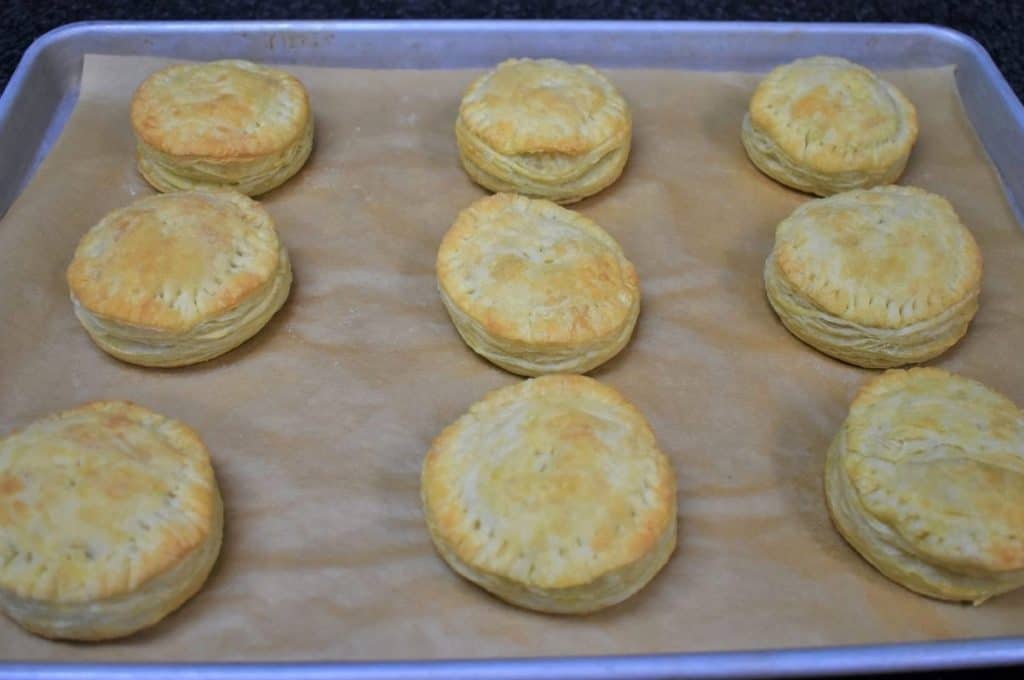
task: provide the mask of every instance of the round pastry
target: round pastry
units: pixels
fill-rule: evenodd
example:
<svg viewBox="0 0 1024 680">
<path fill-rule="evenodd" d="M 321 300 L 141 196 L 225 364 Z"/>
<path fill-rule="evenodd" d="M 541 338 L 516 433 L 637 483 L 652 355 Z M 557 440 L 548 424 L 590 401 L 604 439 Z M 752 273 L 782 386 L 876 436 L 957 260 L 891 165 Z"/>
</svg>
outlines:
<svg viewBox="0 0 1024 680">
<path fill-rule="evenodd" d="M 92 402 L 42 419 L 0 441 L 0 606 L 6 615 L 31 632 L 54 639 L 101 640 L 125 636 L 160 621 L 194 595 L 204 583 L 221 549 L 223 508 L 208 453 L 198 436 L 183 424 L 127 402 Z"/>
<path fill-rule="evenodd" d="M 283 71 L 239 59 L 169 66 L 151 75 L 137 88 L 131 104 L 131 122 L 138 141 L 137 152 L 139 171 L 152 186 L 163 192 L 202 188 L 227 187 L 251 196 L 262 194 L 282 184 L 300 169 L 309 157 L 313 142 L 313 121 L 305 88 L 299 80 Z"/>
<path fill-rule="evenodd" d="M 1024 585 L 1024 414 L 1006 398 L 975 381 L 932 368 L 888 371 L 867 383 L 855 397 L 848 416 L 828 452 L 825 477 L 827 504 L 836 528 L 859 554 L 889 578 L 917 593 L 936 598 L 979 604 L 988 598 Z"/>
<path fill-rule="evenodd" d="M 768 300 L 787 329 L 804 342 L 833 357 L 865 368 L 884 368 L 919 362 L 935 357 L 954 345 L 966 332 L 978 306 L 983 261 L 977 245 L 946 199 L 916 188 L 889 186 L 859 190 L 805 203 L 777 227 L 774 247 L 766 262 L 764 276 Z"/>
<path fill-rule="evenodd" d="M 441 557 L 459 574 L 509 603 L 538 611 L 581 614 L 595 611 L 625 600 L 646 585 L 667 562 L 676 544 L 676 484 L 673 471 L 643 416 L 616 391 L 582 375 L 543 376 L 491 392 L 437 436 L 422 466 L 421 494 L 428 530 Z"/>
<path fill-rule="evenodd" d="M 629 155 L 631 136 L 631 118 L 627 104 L 611 83 L 600 73 L 587 65 L 571 65 L 555 59 L 510 59 L 470 84 L 462 100 L 455 128 L 457 142 L 463 167 L 473 180 L 490 190 L 498 192 L 514 192 L 562 203 L 571 203 L 598 192 L 613 183 L 620 175 Z"/>
<path fill-rule="evenodd" d="M 256 334 L 283 304 L 289 293 L 292 275 L 287 252 L 279 240 L 272 219 L 259 204 L 234 191 L 221 190 L 174 193 L 150 196 L 109 214 L 82 237 L 66 274 L 76 315 L 97 346 L 121 360 L 144 366 L 180 366 L 204 361 L 223 354 Z"/>
<path fill-rule="evenodd" d="M 615 356 L 628 342 L 639 314 L 640 294 L 635 270 L 613 238 L 593 222 L 579 214 L 546 201 L 509 194 L 498 194 L 478 200 L 462 212 L 441 242 L 436 265 L 440 296 L 462 338 L 475 352 L 510 372 L 530 376 L 548 373 L 585 373 Z"/>
<path fill-rule="evenodd" d="M 864 67 L 836 57 L 814 57 L 798 60 L 774 69 L 756 88 L 742 126 L 742 141 L 750 159 L 762 172 L 783 184 L 805 192 L 825 196 L 844 191 L 893 183 L 902 174 L 918 134 L 915 106 L 898 90 Z"/>
</svg>

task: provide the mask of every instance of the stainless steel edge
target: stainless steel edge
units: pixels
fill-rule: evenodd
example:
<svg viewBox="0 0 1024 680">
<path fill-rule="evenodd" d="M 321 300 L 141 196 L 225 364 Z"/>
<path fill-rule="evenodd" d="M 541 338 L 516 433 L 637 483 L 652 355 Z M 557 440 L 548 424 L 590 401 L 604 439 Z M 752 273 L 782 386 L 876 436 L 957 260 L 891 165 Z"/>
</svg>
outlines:
<svg viewBox="0 0 1024 680">
<path fill-rule="evenodd" d="M 43 677 L 76 680 L 118 680 L 143 677 L 148 680 L 198 678 L 213 680 L 277 680 L 283 677 L 296 680 L 615 680 L 634 680 L 807 677 L 882 672 L 908 672 L 918 670 L 1008 666 L 1024 662 L 1024 645 L 1018 637 L 986 640 L 780 650 L 607 657 L 585 657 L 435 661 L 198 664 L 8 664 L 0 666 L 0 676 L 6 680 L 25 680 Z"/>
<path fill-rule="evenodd" d="M 0 216 L 2 216 L 27 182 L 54 139 L 69 110 L 60 116 L 60 101 L 65 95 L 65 83 L 53 73 L 45 72 L 42 56 L 52 44 L 51 32 L 33 42 L 23 56 L 0 98 L 0 158 L 5 159 L 0 166 Z M 50 127 L 58 130 L 47 139 Z"/>
<path fill-rule="evenodd" d="M 975 40 L 953 30 L 924 25 L 754 23 L 471 21 L 312 21 L 308 22 L 78 23 L 55 29 L 30 45 L 0 99 L 0 211 L 6 210 L 57 137 L 77 99 L 83 56 L 88 53 L 147 55 L 203 59 L 232 56 L 277 63 L 382 68 L 436 68 L 483 67 L 508 56 L 540 55 L 587 61 L 603 67 L 652 67 L 760 71 L 788 59 L 825 52 L 845 56 L 877 68 L 957 65 L 957 79 L 966 111 L 1001 175 L 1010 204 L 1024 223 L 1024 109 L 987 53 Z M 445 661 L 219 664 L 0 664 L 0 678 L 216 678 L 383 679 L 652 678 L 792 677 L 1024 664 L 1024 636 L 905 644 L 635 656 Z"/>
<path fill-rule="evenodd" d="M 956 82 L 965 110 L 982 143 L 998 171 L 1008 203 L 1016 218 L 1018 224 L 1024 228 L 1024 107 L 1009 85 L 985 48 L 973 38 L 963 33 L 945 28 L 934 28 L 951 44 L 957 44 L 970 58 L 957 63 Z"/>
</svg>

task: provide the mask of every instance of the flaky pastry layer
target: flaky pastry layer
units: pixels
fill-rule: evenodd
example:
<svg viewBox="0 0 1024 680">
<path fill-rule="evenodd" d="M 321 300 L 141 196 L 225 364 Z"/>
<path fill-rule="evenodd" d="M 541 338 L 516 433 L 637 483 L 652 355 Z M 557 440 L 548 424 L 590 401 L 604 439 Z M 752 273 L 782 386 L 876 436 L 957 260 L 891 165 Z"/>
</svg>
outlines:
<svg viewBox="0 0 1024 680">
<path fill-rule="evenodd" d="M 888 186 L 856 190 L 804 203 L 777 226 L 774 247 L 765 264 L 764 277 L 768 299 L 787 328 L 805 342 L 836 358 L 865 367 L 892 367 L 923 361 L 942 353 L 963 337 L 978 307 L 982 274 L 982 255 L 971 234 L 945 199 L 913 187 Z"/>
<path fill-rule="evenodd" d="M 514 192 L 564 203 L 571 203 L 602 190 L 618 178 L 628 158 L 631 134 L 631 118 L 627 104 L 606 78 L 588 66 L 566 64 L 560 60 L 507 60 L 474 82 L 467 90 L 462 101 L 455 131 L 463 167 L 475 181 L 493 191 Z"/>
<path fill-rule="evenodd" d="M 314 126 L 311 117 L 303 134 L 290 146 L 279 152 L 262 157 L 237 159 L 206 158 L 201 156 L 187 157 L 177 157 L 163 153 L 141 141 L 137 145 L 138 170 L 152 186 L 160 191 L 169 192 L 202 189 L 229 188 L 249 196 L 258 196 L 279 186 L 296 174 L 304 165 L 312 151 Z"/>
<path fill-rule="evenodd" d="M 811 303 L 794 288 L 779 271 L 774 258 L 770 256 L 766 263 L 764 278 L 768 300 L 785 327 L 800 340 L 828 355 L 848 363 L 865 368 L 892 368 L 926 361 L 940 355 L 958 342 L 965 334 L 978 308 L 978 292 L 971 293 L 933 317 L 895 328 L 881 328 L 854 322 L 820 308 Z"/>
<path fill-rule="evenodd" d="M 918 132 L 915 107 L 899 90 L 864 67 L 836 57 L 814 57 L 795 61 L 776 68 L 763 79 L 756 89 L 743 124 L 741 138 L 751 161 L 765 174 L 790 187 L 823 196 L 858 188 L 865 188 L 894 182 L 903 173 Z"/>
<path fill-rule="evenodd" d="M 856 396 L 847 419 L 828 451 L 825 475 L 827 505 L 837 529 L 862 556 L 886 576 L 913 591 L 939 599 L 980 603 L 991 597 L 1024 586 L 1024 415 L 1008 400 L 980 384 L 934 368 L 889 371 L 869 382 Z"/>
<path fill-rule="evenodd" d="M 629 342 L 639 313 L 640 291 L 635 270 L 613 238 L 588 218 L 550 202 L 509 194 L 499 194 L 481 199 L 462 211 L 440 245 L 437 258 L 437 277 L 441 297 L 460 335 L 473 350 L 505 369 L 523 375 L 588 371 L 611 358 Z"/>
<path fill-rule="evenodd" d="M 205 63 L 173 65 L 154 73 L 140 85 L 132 101 L 131 120 L 138 141 L 137 154 L 140 173 L 154 187 L 164 192 L 203 188 L 226 187 L 250 195 L 259 195 L 283 183 L 302 167 L 312 150 L 314 127 L 307 94 L 301 82 L 286 72 L 241 60 L 223 60 Z"/>
<path fill-rule="evenodd" d="M 592 153 L 593 162 L 580 161 L 555 154 L 547 154 L 540 157 L 505 157 L 497 156 L 479 145 L 478 141 L 462 136 L 457 126 L 457 136 L 463 168 L 472 179 L 482 186 L 494 192 L 509 192 L 537 198 L 543 198 L 564 205 L 575 203 L 606 188 L 615 182 L 622 173 L 630 153 L 630 140 L 601 155 Z M 551 179 L 547 176 L 545 164 L 563 170 L 568 166 L 567 178 Z M 525 161 L 531 161 L 532 167 L 527 170 L 518 169 L 525 165 Z"/>
<path fill-rule="evenodd" d="M 764 132 L 753 127 L 748 113 L 744 118 L 741 136 L 742 143 L 751 161 L 762 173 L 789 187 L 818 196 L 827 196 L 851 190 L 895 183 L 903 173 L 909 160 L 909 149 L 906 155 L 898 158 L 889 165 L 873 168 L 846 170 L 829 173 L 815 170 L 803 164 L 801 159 L 792 157 L 783 152 L 775 141 Z"/>
<path fill-rule="evenodd" d="M 512 373 L 530 377 L 555 373 L 586 373 L 603 364 L 618 354 L 629 343 L 639 314 L 639 299 L 633 306 L 617 334 L 610 338 L 604 338 L 588 343 L 571 346 L 535 346 L 525 343 L 504 340 L 488 331 L 486 326 L 461 310 L 442 288 L 440 292 L 442 301 L 460 336 L 471 349 L 496 365 Z"/>
<path fill-rule="evenodd" d="M 198 591 L 216 560 L 221 542 L 223 508 L 208 453 L 198 436 L 183 424 L 127 402 L 95 402 L 41 419 L 0 441 L 0 544 L 3 550 L 0 572 L 0 609 L 24 627 L 46 637 L 86 640 L 120 637 L 155 623 Z"/>
<path fill-rule="evenodd" d="M 552 374 L 493 391 L 442 432 L 434 442 L 423 464 L 421 491 L 427 527 L 440 555 L 456 572 L 511 604 L 552 613 L 588 613 L 618 603 L 640 590 L 666 563 L 676 544 L 676 483 L 671 464 L 659 449 L 643 416 L 614 390 L 583 376 Z"/>
<path fill-rule="evenodd" d="M 219 316 L 208 319 L 184 332 L 142 327 L 107 318 L 90 312 L 72 295 L 72 301 L 76 315 L 91 338 L 102 350 L 123 361 L 147 367 L 174 367 L 195 364 L 215 358 L 237 347 L 258 333 L 285 303 L 290 291 L 292 273 L 287 250 L 281 247 L 276 276 L 260 290 L 255 292 L 239 305 Z"/>
<path fill-rule="evenodd" d="M 292 276 L 288 254 L 278 237 L 272 218 L 257 202 L 237 192 L 219 189 L 160 194 L 145 198 L 108 215 L 82 237 L 68 268 L 67 281 L 76 314 L 97 345 L 120 359 L 146 366 L 179 366 L 212 358 L 242 343 L 264 326 L 288 297 Z"/>
<path fill-rule="evenodd" d="M 25 598 L 0 589 L 0 607 L 7 616 L 32 633 L 52 639 L 99 641 L 124 637 L 154 625 L 179 608 L 200 590 L 206 581 L 220 553 L 223 529 L 223 509 L 220 494 L 216 490 L 213 511 L 213 523 L 208 538 L 175 567 L 151 580 L 137 590 L 122 596 L 105 600 L 74 603 L 55 603 Z"/>
</svg>

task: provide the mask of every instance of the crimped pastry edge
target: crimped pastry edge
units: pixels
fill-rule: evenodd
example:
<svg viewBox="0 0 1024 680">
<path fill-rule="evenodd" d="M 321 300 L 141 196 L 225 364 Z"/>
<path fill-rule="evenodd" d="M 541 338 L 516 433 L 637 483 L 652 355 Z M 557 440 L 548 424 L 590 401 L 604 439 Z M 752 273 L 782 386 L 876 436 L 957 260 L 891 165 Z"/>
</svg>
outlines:
<svg viewBox="0 0 1024 680">
<path fill-rule="evenodd" d="M 137 143 L 137 163 L 139 172 L 150 185 L 162 192 L 170 192 L 201 189 L 230 188 L 251 197 L 260 195 L 280 186 L 297 173 L 304 166 L 312 151 L 314 135 L 314 122 L 311 114 L 303 131 L 293 144 L 278 153 L 254 158 L 236 158 L 228 159 L 198 156 L 180 157 L 167 154 L 139 139 Z"/>
<path fill-rule="evenodd" d="M 438 251 L 436 266 L 436 284 L 443 303 L 460 336 L 476 352 L 493 363 L 510 372 L 531 377 L 556 373 L 585 373 L 611 359 L 629 343 L 639 315 L 642 296 L 635 269 L 616 240 L 600 226 L 582 214 L 563 208 L 543 199 L 532 199 L 519 194 L 502 193 L 480 199 L 461 211 L 443 238 Z M 451 263 L 458 257 L 467 226 L 493 219 L 492 211 L 502 214 L 509 209 L 519 209 L 534 218 L 552 220 L 567 224 L 614 254 L 630 292 L 629 307 L 597 328 L 590 327 L 586 334 L 577 332 L 537 335 L 523 328 L 513 316 L 506 316 L 490 330 L 483 318 L 488 313 L 459 290 L 466 272 Z M 455 292 L 455 298 L 447 291 L 450 286 Z"/>
<path fill-rule="evenodd" d="M 864 507 L 845 472 L 843 464 L 847 426 L 845 422 L 828 449 L 825 468 L 825 487 L 826 505 L 833 523 L 838 532 L 857 553 L 886 577 L 913 592 L 933 598 L 950 601 L 970 602 L 977 606 L 992 597 L 1024 586 L 1024 569 L 984 577 L 957 572 L 925 560 L 909 550 L 909 546 L 888 525 L 872 515 Z"/>
<path fill-rule="evenodd" d="M 456 306 L 442 286 L 438 285 L 440 296 L 459 335 L 472 350 L 492 363 L 514 374 L 531 377 L 548 374 L 563 373 L 587 373 L 612 359 L 629 343 L 639 315 L 640 307 L 639 295 L 635 298 L 629 314 L 615 334 L 594 339 L 586 344 L 570 346 L 535 345 L 505 340 L 488 332 L 485 327 Z"/>
<path fill-rule="evenodd" d="M 124 637 L 155 624 L 180 607 L 200 590 L 206 581 L 220 553 L 223 531 L 223 502 L 215 481 L 213 488 L 214 494 L 213 524 L 206 540 L 173 568 L 152 579 L 133 592 L 115 598 L 79 603 L 54 604 L 20 597 L 0 587 L 0 608 L 11 619 L 30 632 L 51 639 L 98 641 Z"/>
<path fill-rule="evenodd" d="M 613 184 L 622 174 L 630 153 L 630 143 L 628 139 L 624 143 L 598 158 L 592 165 L 584 166 L 574 179 L 560 184 L 550 184 L 527 176 L 507 172 L 475 152 L 471 146 L 459 140 L 460 160 L 464 169 L 473 181 L 491 191 L 501 193 L 505 192 L 516 193 L 536 198 L 543 198 L 564 205 L 571 204 L 598 193 Z"/>
<path fill-rule="evenodd" d="M 678 530 L 677 497 L 678 485 L 671 461 L 660 449 L 648 422 L 637 408 L 616 390 L 593 379 L 577 375 L 551 375 L 492 390 L 449 425 L 434 439 L 421 467 L 420 497 L 428 532 L 439 555 L 457 573 L 506 602 L 537 611 L 562 614 L 585 614 L 609 607 L 626 599 L 640 590 L 664 567 L 676 547 Z M 528 392 L 530 398 L 543 397 L 550 391 L 579 390 L 591 393 L 591 398 L 623 410 L 651 450 L 664 476 L 658 478 L 658 487 L 662 492 L 665 506 L 652 516 L 659 529 L 655 535 L 651 522 L 645 522 L 642 532 L 650 536 L 643 551 L 631 550 L 632 558 L 626 561 L 617 561 L 584 579 L 575 570 L 569 579 L 556 579 L 548 586 L 526 583 L 490 569 L 480 569 L 470 565 L 460 555 L 464 549 L 463 543 L 449 544 L 441 527 L 446 523 L 455 527 L 458 517 L 452 517 L 450 506 L 441 521 L 433 513 L 438 509 L 431 503 L 428 491 L 438 487 L 435 476 L 431 475 L 432 463 L 459 430 L 481 417 L 482 413 L 495 409 L 500 412 Z"/>
<path fill-rule="evenodd" d="M 765 132 L 754 127 L 748 112 L 743 119 L 741 139 L 750 161 L 765 175 L 784 185 L 802 192 L 824 197 L 855 189 L 863 189 L 895 183 L 903 173 L 909 160 L 912 147 L 890 164 L 877 168 L 852 169 L 844 172 L 831 172 L 818 171 L 791 157 Z"/>
<path fill-rule="evenodd" d="M 629 135 L 631 127 L 630 110 L 628 104 L 614 85 L 603 73 L 587 64 L 570 63 L 557 59 L 510 58 L 505 60 L 473 80 L 465 90 L 460 102 L 458 118 L 464 122 L 466 129 L 481 139 L 483 145 L 502 155 L 549 153 L 566 154 L 570 157 L 580 155 L 607 144 L 617 145 L 616 139 Z M 589 133 L 582 139 L 579 128 L 568 138 L 541 141 L 524 129 L 510 130 L 503 125 L 488 129 L 487 104 L 473 98 L 501 70 L 529 64 L 550 69 L 571 71 L 577 78 L 581 73 L 593 80 L 599 87 L 605 98 L 605 106 L 588 117 L 584 125 Z"/>
<path fill-rule="evenodd" d="M 562 588 L 545 588 L 527 585 L 502 575 L 473 568 L 458 557 L 457 553 L 449 547 L 437 531 L 434 521 L 428 511 L 426 518 L 429 534 L 439 555 L 456 573 L 502 600 L 519 607 L 550 614 L 588 614 L 619 604 L 643 589 L 666 565 L 677 545 L 677 520 L 674 512 L 667 528 L 659 537 L 653 548 L 639 560 L 604 574 L 594 581 L 585 585 Z"/>
<path fill-rule="evenodd" d="M 258 333 L 281 308 L 289 295 L 292 279 L 292 272 L 287 249 L 281 244 L 279 251 L 279 262 L 276 275 L 246 301 L 221 315 L 204 321 L 185 334 L 172 333 L 161 329 L 145 328 L 123 323 L 92 313 L 81 305 L 72 291 L 71 298 L 75 313 L 90 337 L 99 348 L 118 359 L 133 364 L 150 367 L 175 367 L 193 364 L 212 359 L 237 347 Z"/>
<path fill-rule="evenodd" d="M 764 271 L 765 290 L 771 306 L 782 323 L 794 336 L 823 353 L 845 362 L 865 368 L 890 368 L 926 361 L 942 354 L 962 339 L 977 311 L 980 288 L 971 291 L 955 304 L 931 318 L 909 324 L 901 328 L 879 328 L 853 322 L 839 317 L 819 308 L 789 284 L 776 263 L 773 251 L 766 260 Z"/>
<path fill-rule="evenodd" d="M 912 102 L 895 86 L 862 65 L 839 57 L 818 55 L 794 60 L 776 67 L 759 82 L 751 98 L 742 127 L 741 138 L 751 160 L 764 174 L 787 186 L 809 193 L 825 196 L 856 188 L 864 188 L 893 182 L 901 175 L 918 137 L 917 111 Z M 778 82 L 789 69 L 811 66 L 834 73 L 849 71 L 866 77 L 894 103 L 899 121 L 898 133 L 893 137 L 852 153 L 836 148 L 808 152 L 806 135 L 798 125 L 795 134 L 787 124 L 790 120 L 777 118 L 771 99 L 781 90 L 786 91 Z"/>
</svg>

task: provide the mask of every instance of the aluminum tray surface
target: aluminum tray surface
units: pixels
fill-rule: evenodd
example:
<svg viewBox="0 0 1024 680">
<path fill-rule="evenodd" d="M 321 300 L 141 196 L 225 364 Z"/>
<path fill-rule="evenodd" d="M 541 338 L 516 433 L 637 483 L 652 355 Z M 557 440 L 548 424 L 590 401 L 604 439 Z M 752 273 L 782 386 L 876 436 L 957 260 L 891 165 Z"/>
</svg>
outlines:
<svg viewBox="0 0 1024 680">
<path fill-rule="evenodd" d="M 968 36 L 946 29 L 919 25 L 758 23 L 473 21 L 316 21 L 312 22 L 82 23 L 59 28 L 39 38 L 26 52 L 0 100 L 0 215 L 11 205 L 61 131 L 77 100 L 85 53 L 204 59 L 235 57 L 270 63 L 373 68 L 481 68 L 513 56 L 550 56 L 607 67 L 635 67 L 760 72 L 777 63 L 825 52 L 842 56 L 879 69 L 955 65 L 957 83 L 965 110 L 1000 175 L 1009 204 L 1024 224 L 1024 109 L 984 49 Z M 1024 637 L 903 644 L 635 656 L 404 662 L 113 665 L 0 663 L 0 678 L 32 678 L 57 675 L 69 678 L 201 677 L 222 678 L 434 678 L 649 678 L 784 677 L 960 668 L 1024 663 Z"/>
</svg>

